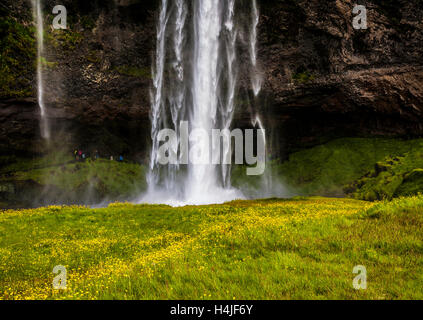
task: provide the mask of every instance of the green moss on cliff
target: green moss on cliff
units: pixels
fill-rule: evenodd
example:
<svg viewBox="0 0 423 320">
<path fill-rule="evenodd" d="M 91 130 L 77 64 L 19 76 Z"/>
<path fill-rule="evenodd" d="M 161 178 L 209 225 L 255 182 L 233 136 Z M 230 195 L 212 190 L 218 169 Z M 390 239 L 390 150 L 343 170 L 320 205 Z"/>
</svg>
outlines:
<svg viewBox="0 0 423 320">
<path fill-rule="evenodd" d="M 375 164 L 374 168 L 356 182 L 351 185 L 351 189 L 353 192 L 353 198 L 368 200 L 390 200 L 395 197 L 414 195 L 423 192 L 423 141 L 416 148 L 400 156 L 386 158 L 386 159 Z"/>
<path fill-rule="evenodd" d="M 415 194 L 415 190 L 419 188 L 421 180 L 420 171 L 412 173 L 414 169 L 423 168 L 423 139 L 406 141 L 397 139 L 358 138 L 345 138 L 332 141 L 325 144 L 291 154 L 288 161 L 281 163 L 272 162 L 267 164 L 267 170 L 269 170 L 274 182 L 281 182 L 288 190 L 290 194 L 306 195 L 341 196 L 347 196 L 353 193 L 356 198 L 370 200 L 382 198 L 391 198 L 395 196 Z M 248 192 L 262 187 L 263 177 L 259 176 L 246 176 L 244 168 L 235 168 L 233 172 L 233 181 L 236 186 Z M 388 158 L 397 158 L 404 153 L 408 155 L 396 165 L 391 168 Z M 379 173 L 368 173 L 376 168 Z M 391 169 L 384 169 L 387 165 Z M 355 191 L 360 185 L 361 189 Z M 360 181 L 359 185 L 355 181 Z"/>
<path fill-rule="evenodd" d="M 344 194 L 344 187 L 361 177 L 374 167 L 377 162 L 382 161 L 390 156 L 394 157 L 420 147 L 422 140 L 416 140 L 408 141 L 393 139 L 349 138 L 351 139 L 340 139 L 306 150 L 298 152 L 290 156 L 289 160 L 281 165 L 279 171 L 280 173 L 294 189 L 303 194 L 327 194 L 340 195 Z"/>
<path fill-rule="evenodd" d="M 43 67 L 44 68 L 48 69 L 52 69 L 56 67 L 57 67 L 58 63 L 58 62 L 47 61 L 47 59 L 43 57 L 40 57 L 40 61 Z"/>
<path fill-rule="evenodd" d="M 32 95 L 32 88 L 31 84 L 33 79 L 33 75 L 35 70 L 36 52 L 34 33 L 34 28 L 26 26 L 18 22 L 11 18 L 0 18 L 0 98 L 26 97 Z"/>
<path fill-rule="evenodd" d="M 315 78 L 315 76 L 308 71 L 303 71 L 301 72 L 295 73 L 292 77 L 293 81 L 296 83 L 300 84 L 304 84 L 314 80 Z"/>
<path fill-rule="evenodd" d="M 46 38 L 47 44 L 51 46 L 56 49 L 73 50 L 81 43 L 83 39 L 83 35 L 81 33 L 73 31 L 70 28 L 65 30 L 53 30 L 47 33 L 46 34 Z"/>
<path fill-rule="evenodd" d="M 101 59 L 97 51 L 93 50 L 90 50 L 86 57 L 86 61 L 87 60 L 90 62 L 97 64 L 101 62 Z"/>
</svg>

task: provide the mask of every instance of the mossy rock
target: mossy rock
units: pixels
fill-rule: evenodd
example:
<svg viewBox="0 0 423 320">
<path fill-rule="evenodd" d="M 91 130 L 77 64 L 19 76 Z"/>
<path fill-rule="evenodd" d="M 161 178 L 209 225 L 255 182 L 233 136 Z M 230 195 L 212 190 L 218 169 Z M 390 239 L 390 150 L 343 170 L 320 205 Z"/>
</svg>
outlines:
<svg viewBox="0 0 423 320">
<path fill-rule="evenodd" d="M 14 98 L 31 96 L 32 92 L 32 82 L 35 71 L 36 53 L 36 49 L 34 33 L 34 28 L 23 25 L 12 18 L 0 18 L 0 98 Z"/>
<path fill-rule="evenodd" d="M 397 189 L 395 193 L 395 197 L 415 195 L 419 193 L 423 193 L 423 169 L 419 168 L 415 169 L 405 176 L 405 177 L 402 183 Z"/>
<path fill-rule="evenodd" d="M 375 165 L 375 171 L 376 175 L 380 174 L 380 173 L 388 171 L 391 167 L 391 164 L 387 162 L 377 162 Z"/>
</svg>

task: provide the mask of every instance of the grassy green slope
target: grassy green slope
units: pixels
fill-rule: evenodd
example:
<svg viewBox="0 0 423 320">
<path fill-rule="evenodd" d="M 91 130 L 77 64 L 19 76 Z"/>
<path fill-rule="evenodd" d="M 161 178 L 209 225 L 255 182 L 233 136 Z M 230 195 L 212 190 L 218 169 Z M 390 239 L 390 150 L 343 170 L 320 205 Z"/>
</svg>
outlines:
<svg viewBox="0 0 423 320">
<path fill-rule="evenodd" d="M 279 171 L 289 184 L 304 194 L 341 194 L 345 185 L 361 177 L 370 170 L 373 169 L 376 163 L 383 160 L 388 157 L 402 155 L 413 150 L 423 150 L 423 139 L 407 141 L 390 139 L 383 139 L 349 138 L 336 140 L 323 145 L 296 153 L 289 157 L 289 161 L 280 166 Z"/>
<path fill-rule="evenodd" d="M 163 206 L 116 204 L 103 209 L 93 209 L 78 207 L 52 207 L 35 210 L 9 211 L 0 214 L 0 297 L 4 299 L 52 298 L 57 299 L 104 298 L 135 299 L 286 299 L 290 298 L 327 299 L 343 298 L 360 299 L 393 299 L 423 298 L 423 215 L 423 196 L 382 203 L 370 203 L 348 199 L 301 198 L 290 200 L 238 201 L 223 205 L 175 208 Z M 368 290 L 357 291 L 352 288 L 353 268 L 356 264 L 366 266 L 368 274 Z M 68 272 L 68 289 L 63 291 L 52 290 L 53 269 L 54 265 L 64 265 Z"/>
<path fill-rule="evenodd" d="M 325 144 L 291 154 L 288 160 L 282 163 L 273 162 L 268 164 L 268 170 L 273 179 L 283 182 L 291 194 L 296 194 L 308 196 L 312 195 L 333 196 L 344 196 L 351 191 L 351 185 L 374 169 L 376 164 L 389 158 L 402 157 L 408 156 L 406 162 L 407 170 L 423 168 L 421 157 L 423 150 L 423 139 L 409 140 L 370 138 L 345 138 L 335 140 Z M 233 180 L 234 185 L 242 189 L 247 190 L 247 194 L 261 186 L 262 181 L 260 177 L 250 176 L 245 176 L 245 168 L 240 167 L 234 169 Z"/>
<path fill-rule="evenodd" d="M 0 170 L 0 185 L 14 184 L 16 190 L 25 188 L 25 185 L 29 185 L 24 193 L 27 193 L 26 198 L 30 199 L 32 194 L 38 189 L 45 193 L 45 197 L 53 202 L 56 200 L 60 203 L 82 203 L 77 200 L 85 199 L 85 201 L 101 201 L 105 199 L 123 200 L 139 194 L 146 189 L 145 174 L 145 167 L 141 165 L 132 163 L 111 161 L 102 159 L 95 160 L 87 160 L 83 162 L 76 162 L 64 156 L 60 156 L 53 158 L 42 158 L 31 160 L 19 160 L 1 169 Z M 10 197 L 20 198 L 23 195 L 17 194 Z"/>
<path fill-rule="evenodd" d="M 392 199 L 393 197 L 406 196 L 421 193 L 423 193 L 423 148 L 419 149 L 413 150 L 401 156 L 395 157 L 390 157 L 376 164 L 374 168 L 363 177 L 351 185 L 354 197 L 358 199 L 370 200 L 383 199 Z"/>
<path fill-rule="evenodd" d="M 113 197 L 126 196 L 130 194 L 135 190 L 144 188 L 145 175 L 144 168 L 140 165 L 128 163 L 119 163 L 115 161 L 103 160 L 98 160 L 94 161 L 88 160 L 87 161 L 68 164 L 65 166 L 59 166 L 32 170 L 27 172 L 23 171 L 14 173 L 14 178 L 18 180 L 23 180 L 30 179 L 41 184 L 55 185 L 66 192 L 73 192 L 90 184 L 103 195 Z"/>
<path fill-rule="evenodd" d="M 367 138 L 344 138 L 291 154 L 288 160 L 282 163 L 275 161 L 267 163 L 267 174 L 263 176 L 247 176 L 245 166 L 233 166 L 232 184 L 243 191 L 245 195 L 254 198 L 261 198 L 270 196 L 291 196 L 295 195 L 314 196 L 350 196 L 364 200 L 378 200 L 417 194 L 423 190 L 423 139 L 411 140 Z M 54 157 L 47 157 L 31 160 L 15 159 L 11 165 L 9 159 L 0 159 L 9 164 L 0 169 L 0 183 L 27 181 L 32 181 L 42 186 L 57 188 L 62 194 L 74 196 L 73 198 L 59 199 L 58 203 L 82 203 L 74 201 L 87 193 L 87 188 L 94 191 L 95 199 L 105 198 L 122 200 L 142 192 L 145 188 L 145 167 L 136 164 L 122 163 L 104 160 L 73 163 L 68 154 L 57 153 Z M 271 185 L 271 193 L 264 193 L 266 185 Z M 267 184 L 271 179 L 274 184 Z"/>
</svg>

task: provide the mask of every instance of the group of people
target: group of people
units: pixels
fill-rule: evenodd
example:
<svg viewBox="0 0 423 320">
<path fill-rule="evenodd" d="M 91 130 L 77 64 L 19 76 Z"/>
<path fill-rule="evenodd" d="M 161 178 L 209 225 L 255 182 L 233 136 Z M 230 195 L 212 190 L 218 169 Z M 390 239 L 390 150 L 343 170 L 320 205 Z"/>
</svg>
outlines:
<svg viewBox="0 0 423 320">
<path fill-rule="evenodd" d="M 75 160 L 78 161 L 83 161 L 89 158 L 90 158 L 90 154 L 87 153 L 80 149 L 75 149 L 74 152 Z M 94 155 L 94 159 L 98 159 L 98 152 L 96 151 Z"/>
<path fill-rule="evenodd" d="M 80 149 L 75 149 L 74 152 L 74 156 L 76 161 L 84 161 L 87 159 L 91 158 L 91 154 L 87 153 Z M 98 150 L 94 150 L 96 151 L 93 154 L 92 159 L 95 160 L 99 159 L 100 157 Z M 122 155 L 118 155 L 120 156 L 116 158 L 116 161 L 121 162 L 125 161 Z M 109 157 L 111 161 L 114 161 L 114 157 L 113 155 Z"/>
</svg>

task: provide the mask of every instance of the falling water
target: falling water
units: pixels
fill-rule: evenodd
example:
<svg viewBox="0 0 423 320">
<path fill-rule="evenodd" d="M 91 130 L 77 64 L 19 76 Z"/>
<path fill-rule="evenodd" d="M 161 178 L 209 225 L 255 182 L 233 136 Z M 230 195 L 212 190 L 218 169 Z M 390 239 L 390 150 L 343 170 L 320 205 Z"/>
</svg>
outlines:
<svg viewBox="0 0 423 320">
<path fill-rule="evenodd" d="M 227 87 L 228 89 L 226 97 L 226 104 L 221 108 L 222 112 L 222 129 L 230 129 L 233 117 L 235 105 L 236 78 L 237 74 L 236 65 L 236 46 L 237 32 L 234 23 L 234 18 L 235 0 L 229 0 L 227 14 L 225 22 L 226 34 L 226 54 L 227 82 Z M 229 188 L 231 183 L 230 178 L 230 167 L 226 165 L 221 165 L 223 184 L 226 188 Z M 231 152 L 228 147 L 223 150 L 223 157 L 226 157 L 227 154 Z"/>
<path fill-rule="evenodd" d="M 41 129 L 41 135 L 43 138 L 48 140 L 50 137 L 49 127 L 44 102 L 43 70 L 43 60 L 42 62 L 44 51 L 44 32 L 42 11 L 42 7 L 41 0 L 32 0 L 33 9 L 35 22 L 36 22 L 36 29 L 37 51 L 37 88 L 38 104 L 40 109 L 41 119 L 40 127 Z"/>
<path fill-rule="evenodd" d="M 179 148 L 181 129 L 181 121 L 188 121 L 191 134 L 197 129 L 203 129 L 210 133 L 212 129 L 231 129 L 235 105 L 238 66 L 236 48 L 238 31 L 237 29 L 235 0 L 198 0 L 194 1 L 178 0 L 170 2 L 162 0 L 157 30 L 155 63 L 153 67 L 153 86 L 151 94 L 152 149 L 150 159 L 150 171 L 148 178 L 149 191 L 139 202 L 168 203 L 174 205 L 220 203 L 244 196 L 238 191 L 232 188 L 230 179 L 231 169 L 230 165 L 214 165 L 208 162 L 203 164 L 180 164 L 184 156 Z M 160 165 L 158 155 L 159 143 L 157 139 L 159 131 L 166 128 L 173 129 L 177 132 L 178 140 L 171 148 L 171 152 L 178 155 L 179 164 Z M 223 153 L 222 158 L 231 151 L 228 145 L 224 144 L 222 150 L 216 145 L 210 145 L 210 155 Z M 251 38 L 255 38 L 257 24 L 253 28 Z M 256 5 L 253 15 L 258 16 Z M 255 62 L 255 39 L 253 49 Z M 192 10 L 193 14 L 188 16 L 187 12 Z"/>
<path fill-rule="evenodd" d="M 193 89 L 192 130 L 199 128 L 204 129 L 208 132 L 215 128 L 224 129 L 229 129 L 231 122 L 233 110 L 234 72 L 234 52 L 235 32 L 233 19 L 234 15 L 234 1 L 225 1 L 226 7 L 222 6 L 223 1 L 203 0 L 195 2 L 195 12 L 196 16 L 194 26 L 195 39 L 194 44 Z M 190 166 L 187 184 L 187 201 L 198 203 L 223 202 L 241 196 L 237 191 L 229 188 L 228 177 L 229 172 L 227 165 L 219 166 L 223 169 L 218 173 L 218 166 L 207 163 L 208 164 L 194 165 Z M 224 79 L 219 79 L 220 69 L 223 65 L 227 66 Z M 228 87 L 225 100 L 224 93 L 219 89 L 226 82 Z M 211 156 L 219 153 L 218 147 L 211 145 Z M 220 53 L 226 51 L 226 57 Z M 228 148 L 224 148 L 225 152 L 229 152 Z M 224 7 L 223 14 L 220 6 Z"/>
<path fill-rule="evenodd" d="M 249 45 L 251 64 L 252 65 L 251 72 L 251 79 L 252 87 L 255 99 L 255 103 L 259 99 L 258 97 L 262 89 L 262 78 L 257 61 L 257 30 L 259 22 L 259 13 L 256 0 L 252 0 L 252 22 L 250 34 L 250 41 Z M 274 181 L 271 167 L 267 166 L 264 174 L 260 177 L 261 181 L 260 180 L 261 185 L 260 190 L 259 197 L 270 197 L 286 195 L 285 187 L 280 183 Z M 257 127 L 260 129 L 264 130 L 265 128 L 257 109 L 256 114 L 252 122 L 253 127 Z M 263 137 L 265 146 L 268 147 L 268 145 L 265 137 Z M 266 150 L 266 156 L 269 156 L 268 150 Z M 268 164 L 270 159 L 265 159 Z"/>
<path fill-rule="evenodd" d="M 250 35 L 250 55 L 252 67 L 252 74 L 251 78 L 254 95 L 257 97 L 261 90 L 262 83 L 262 79 L 257 65 L 257 29 L 259 22 L 259 12 L 258 12 L 256 0 L 252 0 L 252 14 L 253 18 L 251 30 Z"/>
<path fill-rule="evenodd" d="M 147 181 L 149 188 L 149 193 L 155 193 L 155 187 L 159 182 L 158 170 L 157 165 L 158 161 L 157 157 L 158 143 L 159 143 L 157 138 L 158 134 L 161 129 L 161 113 L 163 108 L 164 108 L 162 99 L 165 53 L 165 35 L 167 24 L 167 0 L 162 0 L 161 10 L 160 13 L 157 33 L 156 54 L 156 58 L 155 67 L 153 67 L 153 88 L 151 94 L 151 123 L 152 127 L 151 131 L 152 145 L 152 150 L 150 160 L 150 171 L 147 177 Z"/>
</svg>

